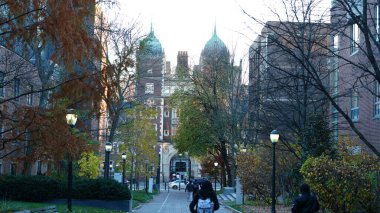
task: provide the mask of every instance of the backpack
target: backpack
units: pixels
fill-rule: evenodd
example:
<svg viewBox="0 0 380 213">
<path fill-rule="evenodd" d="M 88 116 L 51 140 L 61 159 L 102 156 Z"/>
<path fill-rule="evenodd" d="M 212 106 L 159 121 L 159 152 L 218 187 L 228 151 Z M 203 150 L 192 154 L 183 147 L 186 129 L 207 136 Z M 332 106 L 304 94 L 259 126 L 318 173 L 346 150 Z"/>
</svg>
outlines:
<svg viewBox="0 0 380 213">
<path fill-rule="evenodd" d="M 211 202 L 210 198 L 206 198 L 206 199 L 199 198 L 198 200 L 197 207 L 197 213 L 213 213 L 214 211 L 214 205 L 212 201 Z"/>
</svg>

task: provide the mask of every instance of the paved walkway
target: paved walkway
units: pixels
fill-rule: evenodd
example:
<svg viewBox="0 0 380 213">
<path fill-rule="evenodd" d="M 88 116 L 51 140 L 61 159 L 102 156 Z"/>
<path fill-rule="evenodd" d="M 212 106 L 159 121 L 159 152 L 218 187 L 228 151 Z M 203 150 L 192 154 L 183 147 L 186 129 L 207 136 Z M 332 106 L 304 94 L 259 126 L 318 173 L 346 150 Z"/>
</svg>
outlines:
<svg viewBox="0 0 380 213">
<path fill-rule="evenodd" d="M 161 193 L 157 195 L 155 195 L 153 200 L 148 203 L 144 203 L 141 207 L 135 210 L 134 212 L 139 213 L 189 213 L 189 207 L 188 207 L 190 202 L 187 201 L 187 193 L 183 190 L 180 191 L 176 190 L 170 190 L 169 192 L 167 191 L 161 191 Z M 227 209 L 221 204 L 221 205 L 219 209 L 216 213 L 231 213 L 231 211 Z"/>
</svg>

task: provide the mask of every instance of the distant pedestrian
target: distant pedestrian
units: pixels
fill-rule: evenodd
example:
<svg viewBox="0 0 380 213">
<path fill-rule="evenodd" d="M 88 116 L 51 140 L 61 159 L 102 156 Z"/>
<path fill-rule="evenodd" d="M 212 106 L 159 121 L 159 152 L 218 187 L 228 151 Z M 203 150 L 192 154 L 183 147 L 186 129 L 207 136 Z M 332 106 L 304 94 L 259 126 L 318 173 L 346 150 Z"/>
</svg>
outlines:
<svg viewBox="0 0 380 213">
<path fill-rule="evenodd" d="M 292 213 L 317 213 L 320 208 L 319 202 L 318 201 L 316 197 L 312 194 L 311 194 L 309 185 L 305 184 L 302 184 L 300 188 L 301 194 L 301 196 L 297 197 L 294 202 L 293 206 L 291 210 Z"/>
<path fill-rule="evenodd" d="M 187 201 L 192 201 L 193 195 L 194 186 L 191 180 L 186 186 L 185 191 L 186 192 L 188 193 Z"/>
<path fill-rule="evenodd" d="M 192 195 L 193 199 L 195 195 L 198 191 L 199 189 L 199 184 L 194 182 L 193 183 L 193 191 Z"/>
<path fill-rule="evenodd" d="M 214 191 L 211 182 L 207 181 L 201 183 L 201 185 L 200 189 L 195 195 L 193 198 L 192 202 L 190 203 L 189 208 L 191 213 L 211 213 L 219 209 L 219 204 L 216 193 Z"/>
</svg>

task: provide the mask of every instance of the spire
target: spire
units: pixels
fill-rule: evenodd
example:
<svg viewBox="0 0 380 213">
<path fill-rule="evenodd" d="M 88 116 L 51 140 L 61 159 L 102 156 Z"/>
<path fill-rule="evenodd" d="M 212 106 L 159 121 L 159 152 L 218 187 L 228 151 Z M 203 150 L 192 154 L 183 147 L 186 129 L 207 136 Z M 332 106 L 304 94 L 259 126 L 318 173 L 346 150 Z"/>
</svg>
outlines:
<svg viewBox="0 0 380 213">
<path fill-rule="evenodd" d="M 216 20 L 215 18 L 214 27 L 214 35 L 216 35 Z"/>
<path fill-rule="evenodd" d="M 153 33 L 154 33 L 152 19 L 151 21 L 151 28 L 150 32 Z"/>
</svg>

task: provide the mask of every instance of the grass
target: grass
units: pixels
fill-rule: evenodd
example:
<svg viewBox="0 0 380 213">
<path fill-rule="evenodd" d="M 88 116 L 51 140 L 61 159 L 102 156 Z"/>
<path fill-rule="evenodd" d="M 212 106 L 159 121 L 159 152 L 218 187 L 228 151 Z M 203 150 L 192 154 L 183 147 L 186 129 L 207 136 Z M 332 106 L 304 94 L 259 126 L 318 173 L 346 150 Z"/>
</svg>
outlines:
<svg viewBox="0 0 380 213">
<path fill-rule="evenodd" d="M 241 211 L 242 211 L 242 205 L 239 205 L 234 202 L 224 202 L 226 205 L 236 210 Z"/>
<path fill-rule="evenodd" d="M 2 200 L 4 201 L 0 201 L 0 212 L 3 213 L 10 213 L 15 211 L 28 210 L 36 208 L 39 208 L 47 206 L 51 206 L 53 204 L 45 203 L 38 203 L 28 202 L 14 201 Z M 124 211 L 118 211 L 105 209 L 90 207 L 73 205 L 72 210 L 73 208 L 73 212 L 78 213 L 119 213 Z M 68 212 L 67 209 L 67 205 L 65 204 L 55 204 L 53 205 L 57 206 L 58 211 L 63 213 Z"/>
<path fill-rule="evenodd" d="M 58 211 L 64 213 L 68 212 L 67 209 L 67 205 L 65 204 L 38 203 L 30 202 L 12 201 L 8 200 L 2 200 L 0 203 L 0 213 L 10 213 L 16 211 L 27 210 L 49 206 L 53 205 L 57 206 Z M 73 205 L 72 208 L 74 213 L 119 213 L 124 211 L 111 210 L 85 206 Z M 134 208 L 143 203 L 147 202 L 153 198 L 154 194 L 158 194 L 155 192 L 152 194 L 147 194 L 143 191 L 133 191 L 133 206 Z"/>
<path fill-rule="evenodd" d="M 145 203 L 153 199 L 153 196 L 157 194 L 157 191 L 155 190 L 152 191 L 154 192 L 150 194 L 145 192 L 145 190 L 141 190 L 137 191 L 133 191 L 132 193 L 133 197 L 133 208 L 136 208 L 141 203 Z"/>
</svg>

